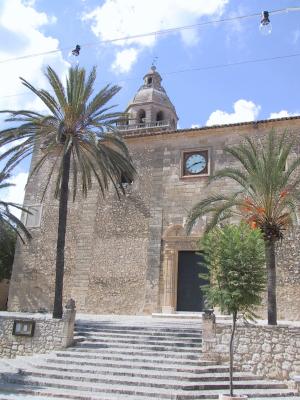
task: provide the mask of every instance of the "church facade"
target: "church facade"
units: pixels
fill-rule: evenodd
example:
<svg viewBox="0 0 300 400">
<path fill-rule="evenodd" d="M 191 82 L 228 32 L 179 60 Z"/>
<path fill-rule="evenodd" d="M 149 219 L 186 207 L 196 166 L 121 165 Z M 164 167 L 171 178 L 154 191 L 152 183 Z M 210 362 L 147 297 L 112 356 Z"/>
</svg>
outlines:
<svg viewBox="0 0 300 400">
<path fill-rule="evenodd" d="M 104 200 L 96 184 L 85 199 L 79 199 L 69 205 L 66 247 L 66 265 L 64 285 L 64 299 L 75 298 L 78 311 L 87 313 L 148 314 L 155 312 L 201 311 L 204 306 L 199 287 L 198 272 L 199 256 L 197 252 L 199 239 L 203 234 L 206 218 L 199 221 L 190 235 L 186 235 L 184 227 L 188 211 L 198 201 L 213 193 L 229 193 L 234 189 L 231 182 L 217 182 L 207 185 L 208 177 L 216 170 L 232 164 L 233 160 L 224 151 L 224 147 L 236 145 L 246 136 L 262 138 L 273 128 L 279 133 L 287 129 L 297 139 L 293 155 L 300 155 L 300 117 L 295 117 L 192 129 L 177 129 L 178 116 L 174 107 L 161 84 L 160 75 L 153 66 L 145 76 L 143 84 L 126 110 L 130 117 L 118 127 L 127 144 L 137 171 L 135 182 L 123 182 L 126 194 L 119 200 L 113 190 L 109 190 Z M 27 186 L 24 204 L 33 214 L 24 216 L 24 221 L 33 236 L 31 243 L 17 246 L 8 302 L 9 310 L 24 311 L 51 310 L 53 303 L 58 204 L 54 197 L 51 185 L 42 203 L 41 199 L 50 162 Z M 297 225 L 278 246 L 278 267 L 277 286 L 279 319 L 300 319 L 300 274 L 299 229 Z M 34 154 L 32 164 L 36 162 L 39 154 Z"/>
</svg>

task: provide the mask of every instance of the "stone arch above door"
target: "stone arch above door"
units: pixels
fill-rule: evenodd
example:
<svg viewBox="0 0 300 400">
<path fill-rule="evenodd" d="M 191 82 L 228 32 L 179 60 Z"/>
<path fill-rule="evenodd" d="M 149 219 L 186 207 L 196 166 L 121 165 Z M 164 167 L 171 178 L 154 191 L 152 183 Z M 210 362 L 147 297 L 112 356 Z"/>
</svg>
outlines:
<svg viewBox="0 0 300 400">
<path fill-rule="evenodd" d="M 198 244 L 199 237 L 187 235 L 184 227 L 179 224 L 170 224 L 165 230 L 162 238 L 163 242 L 162 267 L 163 271 L 162 278 L 161 308 L 163 313 L 172 313 L 176 311 L 177 295 L 177 285 L 178 263 L 178 251 L 196 251 L 198 248 L 197 242 Z"/>
</svg>

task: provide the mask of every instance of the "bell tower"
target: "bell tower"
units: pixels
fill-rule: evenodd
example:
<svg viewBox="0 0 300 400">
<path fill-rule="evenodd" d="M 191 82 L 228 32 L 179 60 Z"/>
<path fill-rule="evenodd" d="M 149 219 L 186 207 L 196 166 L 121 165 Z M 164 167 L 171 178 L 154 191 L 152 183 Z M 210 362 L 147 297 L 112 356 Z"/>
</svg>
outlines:
<svg viewBox="0 0 300 400">
<path fill-rule="evenodd" d="M 144 82 L 137 92 L 132 101 L 130 102 L 125 111 L 128 115 L 128 119 L 125 124 L 118 127 L 121 131 L 144 130 L 176 130 L 178 118 L 175 108 L 171 102 L 165 90 L 161 84 L 162 79 L 155 66 L 153 65 L 143 78 Z"/>
</svg>

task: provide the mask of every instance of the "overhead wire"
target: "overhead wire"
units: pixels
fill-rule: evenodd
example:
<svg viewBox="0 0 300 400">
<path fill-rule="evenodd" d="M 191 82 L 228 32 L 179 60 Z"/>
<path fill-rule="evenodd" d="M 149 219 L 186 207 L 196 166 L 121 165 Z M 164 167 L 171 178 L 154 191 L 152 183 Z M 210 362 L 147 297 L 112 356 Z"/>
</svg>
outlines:
<svg viewBox="0 0 300 400">
<path fill-rule="evenodd" d="M 102 44 L 114 43 L 114 42 L 130 40 L 150 36 L 162 35 L 183 30 L 193 29 L 211 24 L 221 23 L 261 16 L 261 13 L 254 13 L 250 14 L 214 20 L 205 21 L 195 24 L 176 27 L 140 34 L 105 40 L 94 42 L 86 43 L 80 46 L 83 47 L 92 46 Z M 172 71 L 160 72 L 165 76 L 181 73 L 230 67 L 235 66 L 253 63 L 278 60 L 296 57 L 300 56 L 299 52 L 294 54 L 262 58 L 260 59 L 255 59 L 207 66 L 198 66 Z M 36 57 L 57 53 L 63 51 L 70 50 L 74 47 L 67 47 L 49 51 L 21 56 L 4 60 L 0 60 L 0 64 Z M 269 14 L 278 14 L 290 11 L 299 11 L 300 7 L 289 7 L 270 11 Z M 28 92 L 22 92 L 24 93 L 19 93 L 1 96 L 0 99 L 22 96 L 28 94 Z M 122 82 L 135 79 L 136 78 L 126 78 L 119 81 Z"/>
<path fill-rule="evenodd" d="M 144 33 L 117 38 L 109 39 L 82 44 L 80 46 L 82 48 L 90 46 L 97 46 L 103 44 L 108 44 L 120 41 L 124 41 L 136 39 L 150 36 L 154 36 L 167 34 L 180 31 L 185 30 L 193 29 L 212 24 L 216 24 L 221 23 L 250 18 L 257 17 L 261 15 L 261 13 L 254 13 L 245 15 L 230 17 L 216 20 L 212 20 L 200 22 L 195 24 L 188 25 L 165 29 Z M 59 53 L 57 52 L 72 50 L 74 46 L 69 46 L 64 48 L 60 48 L 48 51 L 20 56 L 8 59 L 0 60 L 0 64 L 36 57 L 52 54 Z M 269 10 L 269 14 L 277 14 L 290 11 L 300 10 L 300 7 L 289 7 L 287 8 L 278 9 L 270 11 Z"/>
<path fill-rule="evenodd" d="M 263 62 L 274 61 L 291 58 L 299 57 L 300 53 L 293 53 L 295 54 L 282 55 L 270 57 L 252 59 L 240 61 L 229 63 L 218 64 L 205 66 L 195 66 L 181 69 L 173 71 L 161 71 L 161 74 L 165 76 L 179 74 L 179 73 L 194 72 L 214 69 L 225 68 L 229 67 L 256 63 Z M 28 92 L 22 92 L 24 93 L 19 93 L 1 96 L 0 95 L 0 99 L 15 97 L 26 95 L 28 95 Z M 130 78 L 126 78 L 119 80 L 116 84 L 128 81 L 139 79 L 138 77 L 132 77 Z M 94 82 L 97 84 L 100 82 Z"/>
</svg>

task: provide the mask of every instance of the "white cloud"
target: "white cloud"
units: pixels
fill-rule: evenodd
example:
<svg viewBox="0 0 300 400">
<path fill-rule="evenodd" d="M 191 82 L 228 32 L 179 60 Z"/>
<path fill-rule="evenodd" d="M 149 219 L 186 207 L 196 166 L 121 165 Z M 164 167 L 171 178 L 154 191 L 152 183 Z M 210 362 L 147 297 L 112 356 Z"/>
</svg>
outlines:
<svg viewBox="0 0 300 400">
<path fill-rule="evenodd" d="M 116 72 L 124 73 L 130 71 L 130 70 L 132 66 L 135 62 L 137 58 L 138 52 L 138 50 L 134 48 L 129 48 L 121 51 L 116 54 L 116 57 L 114 62 L 112 65 L 112 69 L 118 71 Z"/>
<path fill-rule="evenodd" d="M 236 101 L 233 105 L 234 113 L 227 113 L 226 111 L 218 110 L 212 112 L 208 119 L 206 123 L 207 126 L 227 124 L 242 122 L 247 121 L 254 121 L 257 117 L 261 109 L 261 107 L 253 102 L 242 99 Z"/>
<path fill-rule="evenodd" d="M 24 197 L 25 191 L 25 186 L 27 182 L 28 178 L 28 173 L 22 172 L 20 172 L 9 180 L 9 182 L 14 184 L 16 186 L 12 186 L 8 188 L 7 188 L 5 194 L 1 193 L 1 198 L 3 201 L 15 203 L 21 205 L 23 204 Z M 20 219 L 21 214 L 21 210 L 18 210 L 14 208 L 11 208 L 11 212 Z"/>
<path fill-rule="evenodd" d="M 191 127 L 193 129 L 198 128 L 201 126 L 198 124 L 192 124 Z"/>
<path fill-rule="evenodd" d="M 54 16 L 50 16 L 43 12 L 39 12 L 34 8 L 35 0 L 0 0 L 0 34 L 1 38 L 0 59 L 2 61 L 16 58 L 31 54 L 41 53 L 59 49 L 59 41 L 55 38 L 50 36 L 46 36 L 42 31 L 46 25 L 55 23 L 56 19 Z M 63 77 L 67 71 L 69 64 L 63 58 L 61 52 L 54 52 L 56 53 L 36 57 L 1 63 L 0 85 L 1 89 L 0 102 L 0 109 L 33 109 L 37 111 L 45 110 L 43 104 L 24 87 L 21 84 L 19 78 L 21 76 L 37 87 L 48 87 L 43 72 L 44 67 L 49 64 L 56 70 L 59 76 Z M 5 193 L 5 200 L 22 204 L 24 196 L 24 189 L 28 176 L 27 172 L 21 172 L 12 177 L 10 181 L 17 185 L 7 189 Z M 0 149 L 0 154 L 2 154 L 11 146 L 9 145 Z M 1 129 L 6 128 L 0 121 Z M 16 215 L 20 217 L 20 212 L 16 211 Z M 20 96 L 15 95 L 22 92 Z M 3 166 L 4 165 L 0 165 L 0 170 Z M 0 119 L 3 120 L 3 114 Z"/>
<path fill-rule="evenodd" d="M 282 110 L 278 112 L 274 112 L 270 114 L 269 119 L 283 118 L 287 117 L 298 116 L 300 113 L 300 112 L 291 113 L 286 110 Z"/>
<path fill-rule="evenodd" d="M 222 14 L 229 0 L 151 0 L 105 0 L 103 4 L 90 12 L 83 15 L 82 19 L 89 22 L 93 33 L 101 40 L 107 40 L 119 38 L 157 31 L 174 27 L 195 24 L 201 17 L 218 16 Z M 135 45 L 140 49 L 144 49 L 153 47 L 162 35 L 152 35 L 154 36 L 140 37 L 111 43 L 117 48 Z M 194 45 L 198 42 L 200 30 L 196 30 L 177 31 L 183 41 L 186 45 Z M 117 51 L 116 57 L 120 57 Z M 115 61 L 112 65 L 117 65 Z"/>
<path fill-rule="evenodd" d="M 7 60 L 26 55 L 50 51 L 58 49 L 59 45 L 59 41 L 55 38 L 46 35 L 39 30 L 46 25 L 55 23 L 55 17 L 49 16 L 43 12 L 39 12 L 34 9 L 34 1 L 8 0 L 2 0 L 1 5 L 0 21 L 1 39 L 0 60 Z M 43 74 L 43 67 L 49 64 L 55 69 L 60 76 L 64 75 L 69 65 L 63 58 L 61 52 L 56 53 L 50 54 L 33 58 L 23 59 L 2 63 L 1 64 L 0 85 L 1 89 L 0 104 L 0 109 L 8 109 L 27 108 L 34 105 L 36 109 L 42 110 L 41 104 L 36 101 L 33 102 L 33 97 L 25 93 L 29 91 L 21 85 L 19 78 L 21 76 L 28 80 L 33 84 L 39 87 L 46 87 L 46 80 Z M 24 93 L 20 96 L 16 96 L 6 97 L 5 96 L 18 94 L 18 93 Z"/>
</svg>

